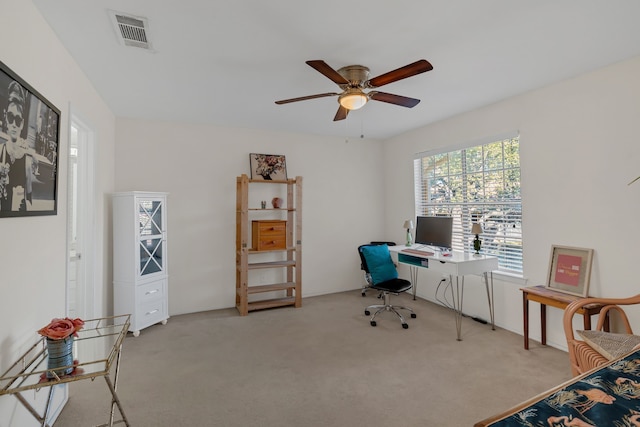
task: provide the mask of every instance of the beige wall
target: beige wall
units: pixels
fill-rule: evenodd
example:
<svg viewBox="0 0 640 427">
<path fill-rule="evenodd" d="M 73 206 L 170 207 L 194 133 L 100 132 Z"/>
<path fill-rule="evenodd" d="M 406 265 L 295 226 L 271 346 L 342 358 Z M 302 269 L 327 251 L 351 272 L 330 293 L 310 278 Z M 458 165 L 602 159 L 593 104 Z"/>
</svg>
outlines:
<svg viewBox="0 0 640 427">
<path fill-rule="evenodd" d="M 69 115 L 70 108 L 83 117 L 96 131 L 97 137 L 96 193 L 95 197 L 97 237 L 101 243 L 97 245 L 95 278 L 99 288 L 97 306 L 106 312 L 110 290 L 105 284 L 110 283 L 111 271 L 107 239 L 110 234 L 110 220 L 109 207 L 104 195 L 113 191 L 113 185 L 115 118 L 38 12 L 30 2 L 1 0 L 1 8 L 5 11 L 0 18 L 0 37 L 7 42 L 0 45 L 0 60 L 45 97 L 61 111 L 61 121 L 58 193 L 58 214 L 54 216 L 11 218 L 0 219 L 0 322 L 0 371 L 4 371 L 25 345 L 36 337 L 35 331 L 55 317 L 65 315 L 67 179 L 67 163 Z M 22 408 L 17 406 L 17 399 L 0 399 L 0 425 L 31 425 Z M 24 27 L 28 22 L 28 32 Z"/>
<path fill-rule="evenodd" d="M 355 289 L 363 283 L 356 248 L 361 243 L 383 238 L 384 213 L 382 147 L 379 141 L 372 140 L 333 138 L 187 124 L 118 119 L 116 153 L 116 187 L 118 191 L 166 191 L 170 193 L 168 201 L 169 311 L 171 315 L 199 311 L 231 307 L 235 306 L 235 205 L 236 177 L 244 173 L 249 175 L 249 153 L 284 154 L 286 158 L 288 177 L 303 176 L 303 297 Z M 257 199 L 272 200 L 274 188 L 251 188 L 257 191 L 264 190 L 265 195 Z M 250 278 L 253 284 L 268 283 L 268 278 L 259 275 Z"/>
<path fill-rule="evenodd" d="M 514 130 L 520 131 L 523 211 L 524 269 L 530 285 L 545 284 L 550 248 L 553 244 L 595 248 L 590 294 L 596 296 L 620 297 L 638 294 L 639 283 L 636 265 L 636 246 L 640 239 L 638 215 L 640 208 L 640 185 L 627 186 L 628 182 L 640 174 L 640 144 L 637 125 L 640 114 L 640 61 L 638 57 L 482 108 L 417 130 L 385 142 L 384 155 L 388 169 L 385 192 L 388 202 L 386 229 L 389 237 L 401 238 L 397 225 L 413 213 L 412 171 L 410 163 L 414 153 L 469 142 Z M 522 298 L 518 283 L 496 280 L 496 316 L 499 326 L 522 334 Z M 464 304 L 466 313 L 488 319 L 486 299 L 476 277 L 467 282 Z M 566 348 L 561 323 L 561 310 L 549 309 L 548 342 L 555 346 Z M 423 273 L 419 281 L 419 294 L 433 300 L 439 276 Z M 532 304 L 532 337 L 540 339 L 538 304 Z M 636 325 L 640 325 L 640 312 L 634 311 L 632 315 Z"/>
</svg>

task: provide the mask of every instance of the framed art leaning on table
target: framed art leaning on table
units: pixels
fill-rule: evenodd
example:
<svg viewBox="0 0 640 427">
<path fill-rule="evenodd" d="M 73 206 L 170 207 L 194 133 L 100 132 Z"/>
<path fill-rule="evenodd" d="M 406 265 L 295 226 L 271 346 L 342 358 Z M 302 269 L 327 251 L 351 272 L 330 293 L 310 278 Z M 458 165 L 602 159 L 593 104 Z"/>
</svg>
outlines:
<svg viewBox="0 0 640 427">
<path fill-rule="evenodd" d="M 593 257 L 593 249 L 581 248 L 565 246 L 553 245 L 551 249 L 551 254 L 547 279 L 547 286 L 552 289 L 562 292 L 583 297 L 587 297 L 589 288 L 592 261 Z"/>
</svg>

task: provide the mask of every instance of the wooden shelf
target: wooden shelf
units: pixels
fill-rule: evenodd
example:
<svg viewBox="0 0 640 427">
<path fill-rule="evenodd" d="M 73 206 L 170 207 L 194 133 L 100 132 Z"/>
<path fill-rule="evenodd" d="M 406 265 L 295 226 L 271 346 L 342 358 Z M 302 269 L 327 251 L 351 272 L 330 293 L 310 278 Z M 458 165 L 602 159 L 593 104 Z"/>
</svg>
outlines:
<svg viewBox="0 0 640 427">
<path fill-rule="evenodd" d="M 248 311 L 252 311 L 273 308 L 287 306 L 296 306 L 296 301 L 295 297 L 284 297 L 286 298 L 281 298 L 265 300 L 253 302 L 248 302 Z"/>
<path fill-rule="evenodd" d="M 249 208 L 246 210 L 251 211 L 279 211 L 286 212 L 295 211 L 295 208 L 288 209 L 286 208 Z"/>
<path fill-rule="evenodd" d="M 248 179 L 248 182 L 251 183 L 273 184 L 289 184 L 287 183 L 295 182 L 295 179 L 281 180 L 276 180 Z M 245 176 L 247 175 L 242 175 Z"/>
<path fill-rule="evenodd" d="M 294 251 L 297 249 L 294 247 L 289 247 L 285 249 L 276 249 L 258 250 L 251 248 L 247 250 L 249 255 L 250 254 L 258 254 L 273 253 L 287 251 Z"/>
<path fill-rule="evenodd" d="M 248 294 L 253 294 L 269 292 L 284 290 L 294 289 L 296 285 L 294 282 L 288 282 L 284 283 L 281 283 L 265 285 L 248 286 L 247 291 Z"/>
<path fill-rule="evenodd" d="M 295 260 L 285 260 L 283 261 L 273 261 L 269 262 L 251 263 L 246 266 L 249 270 L 269 268 L 276 268 L 293 266 L 297 265 Z"/>
<path fill-rule="evenodd" d="M 241 315 L 246 315 L 251 311 L 292 305 L 299 308 L 302 304 L 301 291 L 301 250 L 302 220 L 301 216 L 302 200 L 302 177 L 277 181 L 251 180 L 247 175 L 237 176 L 236 221 L 236 307 Z M 285 245 L 283 249 L 273 249 L 259 250 L 255 249 L 250 234 L 252 233 L 251 218 L 261 221 L 270 221 L 269 217 L 275 221 L 286 221 Z M 248 208 L 250 185 L 252 183 L 285 185 L 287 194 L 283 208 Z M 248 270 L 283 268 L 286 282 L 260 285 L 250 286 Z M 284 297 L 258 301 L 249 301 L 249 295 L 253 295 L 268 292 L 282 292 Z M 268 254 L 271 261 L 249 263 L 249 255 Z M 261 210 L 266 215 L 258 215 Z M 284 218 L 282 212 L 286 212 L 286 220 Z"/>
</svg>

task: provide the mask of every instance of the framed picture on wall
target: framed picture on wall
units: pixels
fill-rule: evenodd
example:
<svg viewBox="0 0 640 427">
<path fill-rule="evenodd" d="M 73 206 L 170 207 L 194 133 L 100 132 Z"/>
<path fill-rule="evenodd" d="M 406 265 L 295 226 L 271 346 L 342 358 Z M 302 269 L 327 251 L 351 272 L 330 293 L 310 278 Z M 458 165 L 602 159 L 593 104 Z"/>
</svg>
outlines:
<svg viewBox="0 0 640 427">
<path fill-rule="evenodd" d="M 263 154 L 251 153 L 250 156 L 250 165 L 251 179 L 277 181 L 287 180 L 286 163 L 284 155 Z"/>
<path fill-rule="evenodd" d="M 57 215 L 57 192 L 59 145 L 60 111 L 39 93 L 4 64 L 0 62 L 0 218 L 7 217 L 50 215 Z"/>
<path fill-rule="evenodd" d="M 593 254 L 593 249 L 580 248 L 564 246 L 553 245 L 551 251 L 551 255 L 548 275 L 547 286 L 555 290 L 584 297 L 588 296 L 589 287 Z"/>
</svg>

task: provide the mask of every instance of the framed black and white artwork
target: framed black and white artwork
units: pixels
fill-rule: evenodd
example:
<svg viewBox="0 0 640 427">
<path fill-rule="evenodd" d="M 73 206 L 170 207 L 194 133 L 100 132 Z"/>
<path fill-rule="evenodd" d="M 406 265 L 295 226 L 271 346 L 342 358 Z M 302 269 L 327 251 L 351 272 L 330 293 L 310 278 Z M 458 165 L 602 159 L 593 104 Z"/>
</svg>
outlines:
<svg viewBox="0 0 640 427">
<path fill-rule="evenodd" d="M 57 192 L 60 122 L 60 111 L 32 87 L 4 64 L 0 62 L 0 218 L 7 217 L 50 215 L 57 215 Z"/>
</svg>

